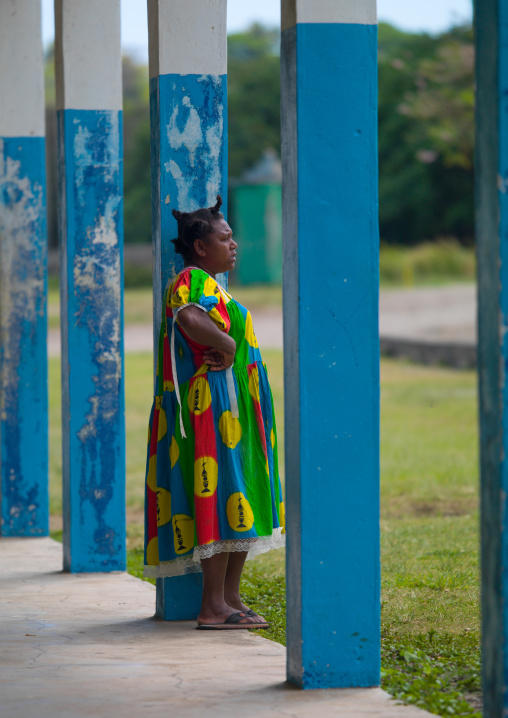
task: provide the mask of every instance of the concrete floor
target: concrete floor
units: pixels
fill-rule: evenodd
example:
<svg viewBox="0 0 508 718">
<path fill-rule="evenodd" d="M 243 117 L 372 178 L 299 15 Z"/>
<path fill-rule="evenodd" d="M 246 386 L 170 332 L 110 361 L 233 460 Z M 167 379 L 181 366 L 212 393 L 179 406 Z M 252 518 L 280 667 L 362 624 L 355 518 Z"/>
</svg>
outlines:
<svg viewBox="0 0 508 718">
<path fill-rule="evenodd" d="M 17 539 L 1 538 L 0 543 L 0 639 L 1 643 L 0 714 L 3 718 L 80 718 L 84 716 L 111 718 L 144 718 L 165 716 L 182 718 L 244 716 L 259 718 L 289 716 L 296 718 L 339 716 L 343 718 L 424 718 L 431 715 L 412 707 L 397 705 L 380 688 L 302 691 L 285 683 L 285 648 L 248 631 L 216 632 L 195 631 L 193 622 L 166 623 L 154 620 L 155 588 L 124 573 L 106 574 L 65 574 L 61 571 L 63 546 L 50 539 Z"/>
</svg>

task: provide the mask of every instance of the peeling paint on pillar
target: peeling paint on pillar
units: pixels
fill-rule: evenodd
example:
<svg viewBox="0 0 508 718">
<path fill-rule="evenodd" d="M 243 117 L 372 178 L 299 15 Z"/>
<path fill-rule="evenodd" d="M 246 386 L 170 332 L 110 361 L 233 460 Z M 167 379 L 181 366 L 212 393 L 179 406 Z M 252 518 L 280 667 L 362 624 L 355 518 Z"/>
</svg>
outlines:
<svg viewBox="0 0 508 718">
<path fill-rule="evenodd" d="M 122 239 L 123 235 L 122 204 L 122 113 L 118 111 L 69 110 L 58 111 L 60 186 L 62 359 L 62 397 L 64 532 L 64 567 L 72 572 L 125 570 L 125 466 L 122 274 Z"/>
<path fill-rule="evenodd" d="M 0 402 L 1 536 L 42 536 L 48 533 L 48 500 L 47 361 L 46 342 L 47 324 L 46 301 L 47 288 L 46 279 L 47 256 L 45 190 L 45 137 L 11 137 L 0 139 Z"/>
<path fill-rule="evenodd" d="M 165 288 L 167 282 L 181 267 L 181 257 L 175 255 L 171 239 L 177 236 L 177 224 L 171 213 L 174 208 L 187 212 L 215 204 L 217 194 L 221 194 L 224 202 L 222 210 L 226 214 L 227 147 L 224 140 L 227 135 L 227 118 L 226 111 L 227 75 L 185 75 L 167 74 L 150 79 L 150 102 L 152 122 L 152 178 L 156 180 L 154 190 L 160 201 L 153 203 L 155 213 L 160 211 L 160 222 L 154 216 L 156 232 L 155 244 L 160 243 L 161 251 L 161 290 Z M 227 279 L 225 274 L 220 281 L 225 287 Z"/>
</svg>

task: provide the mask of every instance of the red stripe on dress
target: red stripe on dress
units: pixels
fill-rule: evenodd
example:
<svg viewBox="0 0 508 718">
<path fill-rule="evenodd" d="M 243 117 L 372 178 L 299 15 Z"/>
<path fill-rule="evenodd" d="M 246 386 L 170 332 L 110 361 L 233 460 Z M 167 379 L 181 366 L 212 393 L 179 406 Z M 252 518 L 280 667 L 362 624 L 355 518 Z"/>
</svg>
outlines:
<svg viewBox="0 0 508 718">
<path fill-rule="evenodd" d="M 201 413 L 196 413 L 193 409 L 189 412 L 195 438 L 194 455 L 194 493 L 195 523 L 198 545 L 206 544 L 220 539 L 217 503 L 217 487 L 218 475 L 217 446 L 212 403 Z M 194 396 L 193 388 L 198 381 L 203 390 L 210 392 L 210 388 L 206 374 L 192 379 L 189 384 L 189 396 Z M 195 465 L 201 459 L 203 459 L 202 465 Z M 211 392 L 207 395 L 211 400 Z"/>
</svg>

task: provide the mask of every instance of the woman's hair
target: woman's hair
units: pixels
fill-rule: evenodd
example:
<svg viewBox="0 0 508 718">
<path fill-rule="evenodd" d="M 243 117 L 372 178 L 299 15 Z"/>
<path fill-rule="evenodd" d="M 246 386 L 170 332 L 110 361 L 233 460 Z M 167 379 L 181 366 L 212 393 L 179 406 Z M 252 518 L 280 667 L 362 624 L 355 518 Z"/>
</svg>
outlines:
<svg viewBox="0 0 508 718">
<path fill-rule="evenodd" d="M 177 221 L 178 229 L 178 238 L 171 240 L 175 246 L 175 251 L 179 254 L 186 260 L 191 259 L 194 247 L 194 240 L 203 238 L 212 231 L 212 223 L 219 219 L 223 219 L 223 214 L 219 211 L 222 204 L 222 199 L 220 195 L 217 195 L 217 201 L 214 207 L 199 209 L 189 213 L 181 212 L 175 209 L 171 210 L 173 215 Z"/>
</svg>

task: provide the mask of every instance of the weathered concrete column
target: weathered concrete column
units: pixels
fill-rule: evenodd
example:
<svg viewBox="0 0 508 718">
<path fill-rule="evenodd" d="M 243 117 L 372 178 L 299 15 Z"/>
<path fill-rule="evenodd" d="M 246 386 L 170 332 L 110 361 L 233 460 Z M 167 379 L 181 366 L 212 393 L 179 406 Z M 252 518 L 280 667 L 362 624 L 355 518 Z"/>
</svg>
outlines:
<svg viewBox="0 0 508 718">
<path fill-rule="evenodd" d="M 226 205 L 227 197 L 227 74 L 226 0 L 148 0 L 151 145 L 154 314 L 154 354 L 156 358 L 161 312 L 161 300 L 167 282 L 182 266 L 179 257 L 175 256 L 171 239 L 177 237 L 177 225 L 171 213 L 172 208 L 188 211 L 215 204 L 217 193 L 221 194 Z M 157 615 L 167 620 L 194 619 L 199 611 L 201 596 L 201 573 L 181 577 L 157 579 Z M 218 278 L 225 287 L 226 275 Z"/>
<path fill-rule="evenodd" d="M 47 536 L 49 525 L 48 492 L 48 408 L 47 385 L 47 263 L 43 61 L 40 0 L 3 0 L 0 4 L 0 476 L 1 521 L 0 536 Z"/>
<path fill-rule="evenodd" d="M 476 146 L 475 169 L 476 195 L 476 235 L 478 267 L 478 361 L 480 404 L 481 538 L 482 593 L 482 642 L 484 715 L 490 718 L 500 718 L 508 713 L 508 462 L 508 383 L 507 378 L 508 356 L 508 0 L 483 0 L 475 4 L 476 48 Z"/>
<path fill-rule="evenodd" d="M 125 568 L 125 458 L 122 277 L 122 104 L 120 26 L 120 0 L 55 0 L 55 47 L 59 164 L 59 220 L 61 253 L 62 401 L 64 568 L 72 572 L 121 570 Z"/>
<path fill-rule="evenodd" d="M 287 534 L 287 621 L 288 679 L 305 688 L 372 686 L 379 684 L 380 640 L 379 474 L 378 233 L 377 174 L 377 37 L 375 0 L 282 0 L 282 102 L 284 342 L 285 378 Z"/>
</svg>

